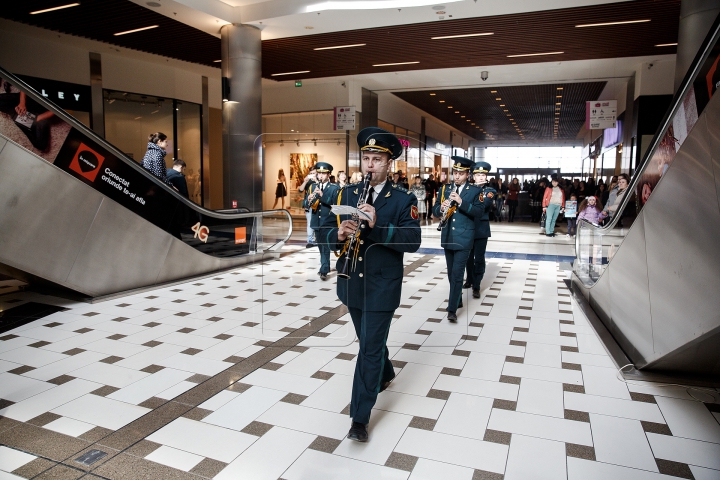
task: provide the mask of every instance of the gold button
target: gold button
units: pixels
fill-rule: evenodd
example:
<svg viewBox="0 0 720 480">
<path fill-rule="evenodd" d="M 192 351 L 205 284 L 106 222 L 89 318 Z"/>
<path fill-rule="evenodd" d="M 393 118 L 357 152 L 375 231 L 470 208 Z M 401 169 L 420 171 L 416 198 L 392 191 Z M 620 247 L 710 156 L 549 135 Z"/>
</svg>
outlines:
<svg viewBox="0 0 720 480">
<path fill-rule="evenodd" d="M 453 231 L 455 228 L 456 227 L 452 227 Z"/>
<path fill-rule="evenodd" d="M 456 219 L 453 219 L 453 221 L 456 221 Z"/>
<path fill-rule="evenodd" d="M 363 277 L 363 273 L 361 273 L 360 272 L 359 277 Z"/>
<path fill-rule="evenodd" d="M 365 243 L 364 242 L 363 240 L 360 240 L 360 243 L 361 245 Z"/>
<path fill-rule="evenodd" d="M 360 228 L 363 228 L 364 230 L 365 226 L 364 224 L 360 226 L 362 227 Z"/>
<path fill-rule="evenodd" d="M 361 257 L 359 257 L 359 261 L 363 261 L 363 258 Z"/>
</svg>

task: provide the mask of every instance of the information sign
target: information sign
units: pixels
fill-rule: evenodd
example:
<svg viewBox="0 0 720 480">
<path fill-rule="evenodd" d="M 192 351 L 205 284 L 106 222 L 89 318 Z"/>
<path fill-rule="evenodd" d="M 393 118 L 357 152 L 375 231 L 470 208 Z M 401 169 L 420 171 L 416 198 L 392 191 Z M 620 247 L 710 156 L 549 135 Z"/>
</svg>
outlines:
<svg viewBox="0 0 720 480">
<path fill-rule="evenodd" d="M 590 101 L 586 102 L 586 120 L 585 127 L 590 130 L 595 129 L 615 128 L 617 119 L 617 100 L 601 100 L 596 101 Z"/>
<path fill-rule="evenodd" d="M 342 107 L 334 107 L 334 130 L 355 130 L 356 126 L 356 114 L 354 106 L 346 106 Z"/>
</svg>

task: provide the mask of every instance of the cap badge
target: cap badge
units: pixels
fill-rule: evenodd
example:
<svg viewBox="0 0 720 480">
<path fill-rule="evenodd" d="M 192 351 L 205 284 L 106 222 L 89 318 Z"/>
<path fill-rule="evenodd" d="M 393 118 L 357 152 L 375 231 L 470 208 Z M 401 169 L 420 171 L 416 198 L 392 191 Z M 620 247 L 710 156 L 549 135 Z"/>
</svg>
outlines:
<svg viewBox="0 0 720 480">
<path fill-rule="evenodd" d="M 376 140 L 374 138 L 370 138 L 372 139 L 369 139 L 368 144 L 370 145 L 374 145 L 376 144 Z"/>
</svg>

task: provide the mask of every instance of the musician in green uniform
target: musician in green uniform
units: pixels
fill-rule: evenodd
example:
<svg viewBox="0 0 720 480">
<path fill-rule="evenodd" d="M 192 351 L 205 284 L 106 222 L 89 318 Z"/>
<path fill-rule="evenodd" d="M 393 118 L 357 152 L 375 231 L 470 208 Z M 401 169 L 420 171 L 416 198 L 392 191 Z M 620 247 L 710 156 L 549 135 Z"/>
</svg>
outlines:
<svg viewBox="0 0 720 480">
<path fill-rule="evenodd" d="M 338 189 L 337 185 L 329 182 L 329 177 L 334 167 L 327 162 L 318 162 L 313 169 L 316 170 L 316 182 L 311 185 L 308 190 L 308 194 L 303 201 L 303 207 L 310 211 L 310 226 L 314 230 L 316 239 L 318 236 L 318 232 L 321 227 L 323 219 L 330 214 L 330 204 Z M 318 241 L 318 246 L 320 253 L 320 268 L 318 273 L 322 280 L 326 280 L 327 276 L 330 271 L 330 249 L 327 244 Z"/>
<path fill-rule="evenodd" d="M 395 136 L 378 127 L 368 127 L 359 133 L 357 139 L 361 152 L 361 168 L 365 178 L 362 182 L 345 186 L 338 191 L 334 204 L 355 207 L 369 216 L 370 220 L 358 221 L 358 217 L 347 215 L 331 215 L 324 218 L 318 241 L 326 244 L 340 256 L 336 266 L 338 271 L 337 290 L 339 299 L 348 307 L 359 343 L 359 351 L 354 375 L 350 411 L 352 422 L 347 438 L 360 442 L 367 442 L 370 414 L 379 393 L 388 387 L 395 375 L 386 344 L 393 315 L 400 304 L 403 274 L 403 252 L 416 252 L 420 246 L 421 234 L 416 197 L 406 190 L 386 180 L 391 161 L 403 154 L 403 147 Z"/>
<path fill-rule="evenodd" d="M 487 179 L 487 175 L 492 167 L 489 163 L 480 161 L 474 164 L 473 173 L 475 185 L 480 191 L 480 200 L 482 213 L 478 212 L 475 216 L 475 230 L 473 248 L 468 258 L 466 266 L 467 278 L 464 288 L 472 287 L 473 294 L 473 298 L 480 298 L 480 284 L 484 276 L 486 266 L 485 255 L 488 239 L 491 235 L 489 217 L 489 213 L 496 196 L 496 190 L 489 186 Z"/>
<path fill-rule="evenodd" d="M 479 200 L 480 190 L 468 183 L 469 173 L 473 165 L 472 160 L 458 156 L 453 156 L 453 183 L 442 185 L 438 195 L 438 201 L 434 209 L 434 215 L 442 220 L 438 229 L 442 229 L 441 240 L 441 245 L 445 250 L 447 272 L 450 285 L 450 290 L 447 309 L 448 313 L 448 320 L 453 323 L 457 321 L 457 309 L 462 307 L 462 291 L 463 279 L 466 263 L 473 245 L 475 228 L 475 216 L 483 214 L 483 207 Z"/>
</svg>

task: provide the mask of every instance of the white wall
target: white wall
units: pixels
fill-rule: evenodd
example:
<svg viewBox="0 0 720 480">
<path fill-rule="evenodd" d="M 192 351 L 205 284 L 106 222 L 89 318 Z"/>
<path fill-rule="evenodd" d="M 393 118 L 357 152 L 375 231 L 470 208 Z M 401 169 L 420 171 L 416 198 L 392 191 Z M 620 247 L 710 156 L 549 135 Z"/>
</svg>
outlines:
<svg viewBox="0 0 720 480">
<path fill-rule="evenodd" d="M 634 98 L 637 98 L 642 95 L 659 95 L 674 94 L 674 88 L 675 60 L 672 58 L 638 64 L 636 75 L 635 93 Z"/>
<path fill-rule="evenodd" d="M 262 114 L 327 110 L 331 110 L 337 106 L 355 106 L 357 110 L 361 111 L 361 102 L 359 98 L 353 99 L 358 103 L 351 103 L 350 94 L 351 87 L 347 81 L 344 87 L 342 85 L 343 81 L 334 79 L 305 80 L 302 87 L 295 87 L 294 81 L 276 82 L 272 80 L 263 79 L 262 85 L 263 87 Z"/>
</svg>

